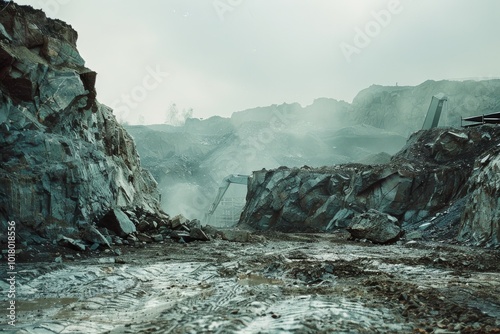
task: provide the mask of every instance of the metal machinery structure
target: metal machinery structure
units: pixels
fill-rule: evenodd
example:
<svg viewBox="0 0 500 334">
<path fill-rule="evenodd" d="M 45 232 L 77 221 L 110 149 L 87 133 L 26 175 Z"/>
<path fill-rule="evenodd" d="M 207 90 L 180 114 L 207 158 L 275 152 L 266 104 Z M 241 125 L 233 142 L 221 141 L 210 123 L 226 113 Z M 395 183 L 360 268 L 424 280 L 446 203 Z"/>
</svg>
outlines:
<svg viewBox="0 0 500 334">
<path fill-rule="evenodd" d="M 480 125 L 485 124 L 500 124 L 500 112 L 495 113 L 485 114 L 481 115 L 464 118 L 461 118 L 461 123 L 462 127 L 471 127 Z M 463 125 L 464 120 L 466 122 L 472 122 L 469 124 Z"/>
<path fill-rule="evenodd" d="M 422 129 L 425 130 L 437 127 L 442 113 L 447 105 L 448 98 L 442 93 L 433 96 L 423 125 Z M 461 127 L 471 127 L 480 125 L 485 124 L 500 124 L 500 112 L 486 114 L 463 118 L 461 118 Z"/>
<path fill-rule="evenodd" d="M 446 96 L 442 93 L 432 96 L 431 103 L 428 110 L 422 129 L 426 130 L 437 127 L 443 110 L 448 100 Z"/>
<path fill-rule="evenodd" d="M 248 175 L 232 174 L 223 179 L 222 183 L 219 187 L 217 194 L 213 202 L 205 216 L 205 220 L 206 224 L 209 224 L 211 220 L 214 213 L 221 202 L 225 194 L 229 187 L 232 183 L 236 184 L 247 185 L 249 177 Z M 229 219 L 235 220 L 234 213 L 229 213 Z M 228 202 L 223 204 L 229 204 L 230 206 L 234 206 L 234 202 L 230 200 Z"/>
</svg>

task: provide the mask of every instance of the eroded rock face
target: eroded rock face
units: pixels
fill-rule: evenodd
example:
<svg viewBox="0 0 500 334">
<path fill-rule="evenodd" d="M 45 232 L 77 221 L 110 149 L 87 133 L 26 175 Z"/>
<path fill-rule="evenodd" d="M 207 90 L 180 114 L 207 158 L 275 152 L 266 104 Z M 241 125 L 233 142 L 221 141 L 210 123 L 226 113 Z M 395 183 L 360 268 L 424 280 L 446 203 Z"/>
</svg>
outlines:
<svg viewBox="0 0 500 334">
<path fill-rule="evenodd" d="M 472 175 L 475 159 L 488 152 L 492 153 L 500 142 L 500 127 L 483 126 L 469 129 L 435 129 L 414 133 L 409 139 L 407 145 L 386 164 L 372 166 L 357 164 L 340 165 L 320 168 L 285 168 L 257 171 L 249 181 L 247 203 L 241 217 L 240 223 L 249 225 L 259 230 L 272 229 L 289 232 L 296 231 L 327 231 L 348 226 L 354 216 L 364 213 L 371 209 L 396 217 L 400 224 L 409 224 L 422 221 L 450 205 L 450 203 L 467 195 L 467 189 L 465 185 Z M 491 169 L 488 173 L 489 181 L 485 181 L 489 185 L 494 184 L 498 190 L 499 176 L 494 173 L 496 166 L 490 161 Z M 491 189 L 487 207 L 493 207 L 496 192 Z M 498 217 L 498 207 L 494 213 L 487 217 Z M 477 221 L 483 221 L 481 217 L 477 216 Z"/>
<path fill-rule="evenodd" d="M 0 221 L 14 220 L 33 228 L 46 236 L 51 237 L 61 234 L 68 236 L 77 234 L 80 226 L 100 220 L 110 209 L 122 207 L 139 208 L 151 213 L 159 212 L 159 196 L 156 183 L 149 173 L 142 169 L 133 140 L 117 122 L 111 109 L 97 102 L 95 87 L 96 73 L 86 67 L 76 48 L 77 33 L 68 25 L 58 20 L 48 19 L 43 12 L 11 3 L 0 14 Z"/>
<path fill-rule="evenodd" d="M 476 162 L 474 172 L 469 180 L 467 187 L 470 194 L 467 200 L 465 209 L 461 219 L 461 230 L 459 236 L 459 240 L 472 242 L 477 245 L 486 246 L 495 246 L 500 245 L 500 146 L 492 152 L 487 152 L 479 157 Z"/>
</svg>

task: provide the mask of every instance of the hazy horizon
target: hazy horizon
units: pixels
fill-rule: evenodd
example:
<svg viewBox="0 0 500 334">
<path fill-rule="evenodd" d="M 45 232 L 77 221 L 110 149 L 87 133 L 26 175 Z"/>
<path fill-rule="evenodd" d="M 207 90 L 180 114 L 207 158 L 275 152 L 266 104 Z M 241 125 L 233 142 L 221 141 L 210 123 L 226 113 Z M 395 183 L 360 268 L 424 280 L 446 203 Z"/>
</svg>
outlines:
<svg viewBox="0 0 500 334">
<path fill-rule="evenodd" d="M 71 25 L 79 33 L 78 48 L 87 66 L 98 73 L 97 88 L 99 101 L 114 108 L 118 119 L 133 124 L 164 123 L 168 116 L 169 106 L 175 103 L 180 117 L 191 115 L 196 118 L 208 118 L 215 115 L 228 117 L 234 112 L 261 106 L 297 102 L 303 106 L 310 105 L 314 99 L 324 97 L 350 102 L 359 91 L 373 84 L 388 85 L 417 85 L 427 80 L 487 79 L 500 77 L 496 64 L 500 46 L 493 42 L 500 27 L 496 15 L 500 9 L 500 1 L 484 0 L 479 5 L 465 0 L 432 2 L 427 0 L 417 2 L 409 0 L 346 1 L 252 0 L 194 0 L 148 1 L 147 6 L 134 1 L 21 0 L 16 2 L 44 10 L 49 17 L 61 19 Z"/>
</svg>

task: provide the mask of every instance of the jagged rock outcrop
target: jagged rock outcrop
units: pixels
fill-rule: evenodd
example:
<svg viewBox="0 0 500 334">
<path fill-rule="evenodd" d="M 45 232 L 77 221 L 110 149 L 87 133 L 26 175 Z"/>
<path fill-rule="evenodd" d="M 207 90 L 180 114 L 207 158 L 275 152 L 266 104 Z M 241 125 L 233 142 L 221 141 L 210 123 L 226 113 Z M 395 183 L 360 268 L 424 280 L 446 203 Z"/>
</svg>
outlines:
<svg viewBox="0 0 500 334">
<path fill-rule="evenodd" d="M 490 126 L 482 126 L 468 129 L 439 128 L 415 133 L 409 138 L 406 146 L 387 164 L 373 165 L 350 164 L 319 168 L 281 168 L 254 172 L 248 186 L 247 203 L 241 217 L 240 223 L 249 225 L 260 230 L 271 229 L 283 231 L 327 231 L 348 226 L 354 216 L 372 209 L 388 214 L 397 218 L 400 224 L 405 225 L 421 222 L 448 207 L 450 203 L 467 196 L 468 188 L 464 186 L 473 174 L 475 159 L 487 154 L 498 157 L 498 147 L 500 140 L 500 127 Z M 477 182 L 472 182 L 470 187 L 474 189 L 486 181 L 487 198 L 482 198 L 480 202 L 489 202 L 492 208 L 498 199 L 491 187 L 498 190 L 499 176 L 494 173 L 496 164 L 490 162 L 490 168 L 477 173 L 488 173 Z M 490 212 L 488 217 L 498 217 L 498 208 Z M 473 213 L 478 221 L 483 221 L 484 215 Z M 474 212 L 474 207 L 466 210 L 466 216 L 468 211 Z M 484 224 L 490 226 L 493 221 Z"/>
<path fill-rule="evenodd" d="M 492 152 L 486 152 L 477 158 L 474 171 L 467 185 L 467 190 L 469 193 L 461 220 L 459 239 L 466 242 L 471 242 L 477 245 L 486 246 L 496 246 L 500 245 L 500 142 Z"/>
<path fill-rule="evenodd" d="M 76 48 L 77 32 L 62 21 L 47 18 L 43 12 L 27 6 L 21 6 L 11 3 L 0 12 L 0 218 L 2 224 L 11 219 L 33 229 L 48 237 L 53 238 L 60 234 L 67 236 L 79 235 L 79 229 L 99 220 L 111 209 L 125 207 L 132 209 L 139 208 L 151 214 L 159 213 L 159 195 L 156 182 L 148 172 L 142 169 L 133 140 L 117 122 L 111 109 L 97 102 L 95 86 L 96 73 L 86 67 Z"/>
</svg>

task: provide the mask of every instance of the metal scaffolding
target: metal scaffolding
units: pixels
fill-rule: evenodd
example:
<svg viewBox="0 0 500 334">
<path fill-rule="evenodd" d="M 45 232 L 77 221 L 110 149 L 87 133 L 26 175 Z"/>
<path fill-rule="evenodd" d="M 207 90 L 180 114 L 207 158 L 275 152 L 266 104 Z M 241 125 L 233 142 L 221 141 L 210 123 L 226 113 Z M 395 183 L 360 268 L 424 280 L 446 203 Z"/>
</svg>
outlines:
<svg viewBox="0 0 500 334">
<path fill-rule="evenodd" d="M 462 127 L 471 127 L 480 125 L 485 124 L 500 124 L 500 112 L 496 112 L 496 113 L 485 114 L 481 115 L 464 118 L 461 118 L 461 123 Z M 469 122 L 465 124 L 464 123 L 464 122 Z"/>
<path fill-rule="evenodd" d="M 226 197 L 221 200 L 217 208 L 213 214 L 211 221 L 211 225 L 218 227 L 230 227 L 236 225 L 238 222 L 242 211 L 245 204 L 245 197 Z"/>
</svg>

